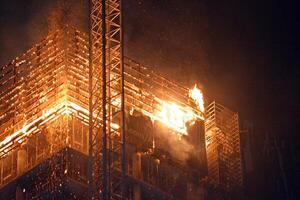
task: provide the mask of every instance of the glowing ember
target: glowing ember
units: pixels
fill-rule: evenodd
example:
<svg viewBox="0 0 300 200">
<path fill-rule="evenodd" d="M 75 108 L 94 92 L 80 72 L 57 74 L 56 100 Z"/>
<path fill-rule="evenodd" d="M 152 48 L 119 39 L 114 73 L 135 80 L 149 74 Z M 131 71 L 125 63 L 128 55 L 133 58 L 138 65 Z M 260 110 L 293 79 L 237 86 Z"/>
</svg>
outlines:
<svg viewBox="0 0 300 200">
<path fill-rule="evenodd" d="M 198 88 L 197 87 L 196 83 L 194 87 L 194 88 L 189 90 L 189 97 L 193 99 L 196 103 L 198 106 L 200 111 L 203 112 L 204 112 L 204 104 L 203 95 L 202 91 Z"/>
</svg>

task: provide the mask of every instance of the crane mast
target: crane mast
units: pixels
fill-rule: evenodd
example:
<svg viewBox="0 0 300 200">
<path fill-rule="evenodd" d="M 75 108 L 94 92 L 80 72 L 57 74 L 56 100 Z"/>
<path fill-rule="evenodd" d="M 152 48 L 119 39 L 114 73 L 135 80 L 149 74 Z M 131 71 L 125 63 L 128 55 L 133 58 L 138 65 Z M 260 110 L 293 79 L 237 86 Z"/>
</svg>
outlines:
<svg viewBox="0 0 300 200">
<path fill-rule="evenodd" d="M 124 86 L 124 78 L 123 47 L 122 42 L 123 38 L 122 25 L 121 4 L 121 0 L 89 0 L 90 20 L 89 29 L 89 177 L 89 199 L 123 199 L 125 176 L 125 135 Z"/>
</svg>

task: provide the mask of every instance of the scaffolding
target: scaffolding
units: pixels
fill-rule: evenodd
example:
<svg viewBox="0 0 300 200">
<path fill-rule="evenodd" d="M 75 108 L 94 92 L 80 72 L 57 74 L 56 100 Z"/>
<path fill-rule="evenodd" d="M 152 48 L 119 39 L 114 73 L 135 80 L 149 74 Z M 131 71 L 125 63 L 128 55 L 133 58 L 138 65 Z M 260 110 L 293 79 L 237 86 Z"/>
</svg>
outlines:
<svg viewBox="0 0 300 200">
<path fill-rule="evenodd" d="M 122 38 L 121 0 L 110 0 L 106 1 L 90 0 L 90 31 L 89 36 L 69 26 L 50 33 L 46 38 L 26 52 L 1 68 L 0 81 L 0 189 L 18 179 L 31 174 L 43 177 L 40 181 L 34 181 L 28 194 L 31 199 L 39 198 L 47 190 L 59 190 L 65 183 L 65 176 L 69 176 L 87 190 L 90 199 L 155 199 L 162 196 L 167 199 L 192 199 L 191 190 L 197 190 L 194 180 L 205 175 L 207 165 L 209 178 L 228 191 L 237 185 L 241 187 L 243 180 L 241 163 L 238 115 L 221 105 L 213 102 L 206 108 L 205 115 L 195 100 L 191 98 L 189 89 L 163 77 L 149 68 L 123 55 Z M 189 154 L 196 162 L 189 165 L 171 155 L 169 140 L 176 134 L 176 144 L 184 148 L 188 142 L 192 149 Z M 174 108 L 177 114 L 187 116 L 179 121 L 174 114 L 164 110 L 170 107 Z M 203 172 L 199 172 L 200 163 L 204 163 Z M 165 122 L 169 116 L 175 123 Z M 74 197 L 79 198 L 79 194 L 69 193 Z M 201 147 L 201 142 L 205 140 L 207 144 Z"/>
<path fill-rule="evenodd" d="M 9 64 L 3 67 L 1 71 L 1 121 L 0 125 L 1 133 L 1 143 L 0 147 L 1 155 L 1 185 L 5 184 L 12 180 L 26 171 L 30 170 L 44 160 L 50 157 L 66 146 L 70 146 L 86 154 L 88 151 L 88 145 L 87 136 L 82 133 L 88 128 L 88 79 L 82 75 L 88 74 L 87 61 L 82 55 L 87 54 L 86 40 L 79 36 L 79 32 L 75 31 L 67 31 L 65 34 L 61 31 L 57 31 L 45 39 Z M 80 125 L 74 122 L 80 120 Z M 18 166 L 20 169 L 16 170 Z"/>
<path fill-rule="evenodd" d="M 89 143 L 90 147 L 89 154 L 89 191 L 91 199 L 95 198 L 112 199 L 123 199 L 122 189 L 124 189 L 125 179 L 125 127 L 124 88 L 124 61 L 122 39 L 123 39 L 122 30 L 121 0 L 90 0 L 90 4 L 89 51 Z M 113 124 L 118 124 L 118 132 L 114 129 Z"/>
<path fill-rule="evenodd" d="M 237 187 L 241 187 L 243 182 L 242 167 L 240 149 L 240 138 L 238 118 L 238 114 L 219 104 L 213 101 L 206 109 L 205 113 L 206 117 L 205 126 L 205 135 L 209 178 L 217 185 L 224 189 L 229 191 L 234 189 Z"/>
<path fill-rule="evenodd" d="M 0 185 L 4 186 L 58 153 L 65 148 L 71 148 L 85 155 L 89 153 L 89 101 L 89 58 L 88 39 L 87 35 L 71 27 L 67 27 L 51 34 L 32 48 L 6 65 L 1 68 L 0 90 L 0 128 L 1 132 L 0 139 Z M 128 116 L 132 109 L 155 121 L 160 121 L 159 116 L 155 115 L 161 108 L 163 102 L 173 102 L 183 109 L 189 108 L 199 120 L 203 120 L 204 116 L 195 103 L 188 95 L 189 89 L 167 79 L 135 61 L 125 57 L 124 63 L 125 67 L 125 109 Z M 111 133 L 120 136 L 119 116 L 110 121 Z M 115 107 L 120 105 L 120 99 L 116 98 L 112 103 Z M 78 179 L 86 184 L 88 177 L 83 176 Z M 173 129 L 179 136 L 183 133 Z M 131 169 L 127 169 L 129 175 L 133 173 Z M 142 138 L 147 136 L 139 134 Z M 98 117 L 100 124 L 102 119 Z M 154 142 L 148 138 L 148 142 Z M 130 144 L 132 139 L 128 138 Z M 116 175 L 121 172 L 117 170 Z"/>
</svg>

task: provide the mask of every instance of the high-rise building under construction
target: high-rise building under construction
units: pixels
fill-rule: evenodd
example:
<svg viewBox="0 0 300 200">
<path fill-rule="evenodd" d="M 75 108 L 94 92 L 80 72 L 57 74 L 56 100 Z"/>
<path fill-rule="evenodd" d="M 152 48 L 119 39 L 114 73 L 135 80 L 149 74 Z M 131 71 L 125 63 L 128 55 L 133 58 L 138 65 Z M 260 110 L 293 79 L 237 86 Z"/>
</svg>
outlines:
<svg viewBox="0 0 300 200">
<path fill-rule="evenodd" d="M 118 23 L 120 16 L 120 1 L 108 1 L 104 10 L 102 1 L 93 0 L 91 4 L 91 33 L 87 35 L 71 27 L 56 30 L 26 52 L 1 68 L 0 87 L 0 199 L 156 199 L 217 199 L 219 194 L 229 194 L 236 188 L 241 187 L 243 178 L 241 162 L 238 114 L 214 102 L 206 102 L 206 110 L 201 91 L 196 87 L 189 89 L 161 76 L 139 63 L 123 56 L 121 41 L 117 38 L 122 38 L 121 27 Z M 103 12 L 107 15 L 106 23 L 102 23 Z"/>
</svg>

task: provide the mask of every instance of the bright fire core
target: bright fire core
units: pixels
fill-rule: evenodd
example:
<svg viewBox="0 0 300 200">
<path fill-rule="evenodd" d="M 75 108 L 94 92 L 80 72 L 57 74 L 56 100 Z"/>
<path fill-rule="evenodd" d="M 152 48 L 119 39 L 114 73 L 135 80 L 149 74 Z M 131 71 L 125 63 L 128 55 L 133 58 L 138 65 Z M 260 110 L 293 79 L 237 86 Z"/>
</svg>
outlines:
<svg viewBox="0 0 300 200">
<path fill-rule="evenodd" d="M 203 116 L 195 112 L 190 108 L 192 107 L 182 107 L 177 104 L 173 102 L 162 101 L 161 104 L 161 108 L 160 108 L 158 113 L 156 113 L 156 119 L 158 120 L 170 128 L 178 133 L 186 135 L 187 133 L 187 124 L 190 124 L 194 122 L 198 119 L 203 119 Z M 189 97 L 193 100 L 195 104 L 197 104 L 199 110 L 202 114 L 204 111 L 204 103 L 202 91 L 195 85 L 194 88 L 189 90 Z"/>
<path fill-rule="evenodd" d="M 190 124 L 194 122 L 198 119 L 204 119 L 202 114 L 204 110 L 203 99 L 203 95 L 200 89 L 198 89 L 196 85 L 193 89 L 189 90 L 189 96 L 199 108 L 199 112 L 195 112 L 191 106 L 187 107 L 183 107 L 173 102 L 164 101 L 158 98 L 159 105 L 155 113 L 144 112 L 144 114 L 151 118 L 153 120 L 159 121 L 163 124 L 171 129 L 178 134 L 187 135 L 187 124 Z M 70 102 L 63 102 L 54 108 L 47 109 L 43 111 L 41 116 L 29 123 L 24 124 L 23 128 L 13 133 L 0 142 L 0 156 L 3 156 L 7 151 L 15 142 L 20 143 L 25 142 L 26 138 L 35 132 L 38 132 L 41 125 L 54 120 L 63 115 L 77 114 L 81 114 L 84 119 L 84 123 L 88 124 L 88 120 L 89 112 L 88 110 L 74 103 Z M 119 124 L 111 124 L 112 128 L 117 132 L 119 128 Z"/>
</svg>

